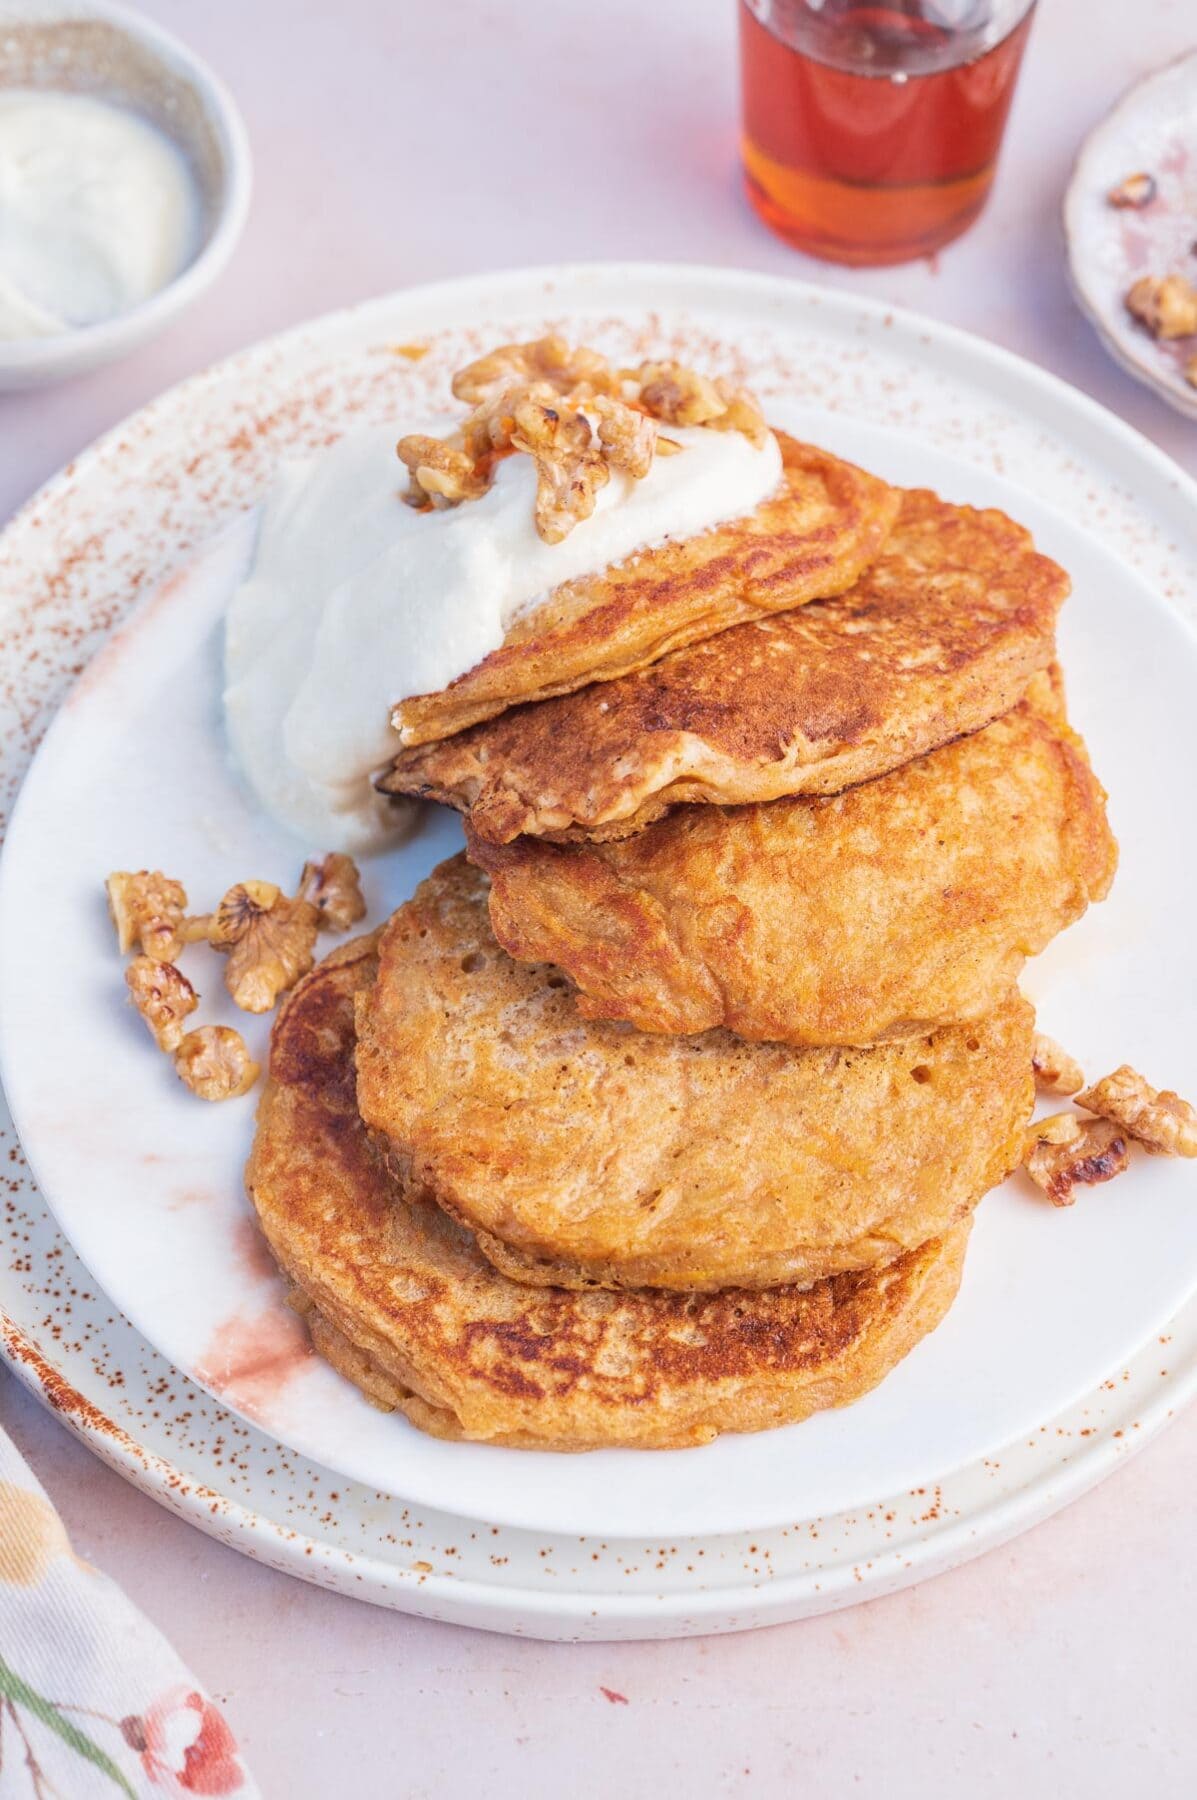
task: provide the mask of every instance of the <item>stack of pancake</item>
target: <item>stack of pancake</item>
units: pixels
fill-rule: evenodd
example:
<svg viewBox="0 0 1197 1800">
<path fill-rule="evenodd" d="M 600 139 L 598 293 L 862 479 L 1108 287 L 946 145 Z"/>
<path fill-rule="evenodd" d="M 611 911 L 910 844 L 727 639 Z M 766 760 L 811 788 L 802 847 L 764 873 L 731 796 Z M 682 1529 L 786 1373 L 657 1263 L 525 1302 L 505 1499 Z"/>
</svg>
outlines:
<svg viewBox="0 0 1197 1800">
<path fill-rule="evenodd" d="M 685 1445 L 798 1420 L 872 1388 L 945 1314 L 959 1282 L 973 1208 L 1018 1163 L 1032 1103 L 1032 1012 L 1015 987 L 1023 963 L 1108 889 L 1116 860 L 1101 789 L 1065 716 L 1054 631 L 1068 579 L 1008 517 L 894 489 L 838 460 L 783 439 L 790 510 L 657 552 L 553 595 L 488 661 L 444 692 L 395 709 L 401 748 L 383 790 L 438 799 L 465 814 L 467 853 L 441 865 L 379 933 L 337 951 L 291 994 L 278 1018 L 248 1182 L 262 1225 L 320 1352 L 373 1400 L 439 1435 L 546 1448 Z"/>
</svg>

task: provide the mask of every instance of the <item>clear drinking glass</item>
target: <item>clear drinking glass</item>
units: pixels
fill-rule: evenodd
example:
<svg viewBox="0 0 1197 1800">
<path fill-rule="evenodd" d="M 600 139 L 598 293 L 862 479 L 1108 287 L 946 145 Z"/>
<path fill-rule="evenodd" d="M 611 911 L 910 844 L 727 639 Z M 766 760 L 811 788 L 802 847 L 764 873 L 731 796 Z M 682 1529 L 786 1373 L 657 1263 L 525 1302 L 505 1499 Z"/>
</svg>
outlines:
<svg viewBox="0 0 1197 1800">
<path fill-rule="evenodd" d="M 739 0 L 743 97 L 742 153 L 749 197 L 766 224 L 796 247 L 831 260 L 859 264 L 900 262 L 931 253 L 967 229 L 986 203 L 1033 13 L 1032 0 Z"/>
</svg>

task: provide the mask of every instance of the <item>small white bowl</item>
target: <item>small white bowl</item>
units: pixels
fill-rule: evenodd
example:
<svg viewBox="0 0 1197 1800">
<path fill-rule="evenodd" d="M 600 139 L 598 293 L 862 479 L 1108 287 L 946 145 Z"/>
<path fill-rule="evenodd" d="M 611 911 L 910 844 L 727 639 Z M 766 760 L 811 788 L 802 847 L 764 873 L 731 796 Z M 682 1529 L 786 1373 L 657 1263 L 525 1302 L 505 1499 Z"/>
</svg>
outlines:
<svg viewBox="0 0 1197 1800">
<path fill-rule="evenodd" d="M 106 321 L 53 336 L 0 341 L 0 390 L 27 388 L 91 369 L 124 355 L 160 332 L 215 281 L 230 257 L 245 223 L 251 187 L 251 159 L 244 123 L 227 89 L 206 65 L 174 37 L 123 6 L 104 0 L 0 0 L 0 89 L 17 86 L 84 92 L 125 104 L 164 131 L 185 154 L 199 191 L 202 220 L 199 246 L 191 261 L 165 286 L 142 303 Z"/>
<path fill-rule="evenodd" d="M 1078 303 L 1095 327 L 1105 348 L 1126 370 L 1182 413 L 1197 418 L 1197 390 L 1184 379 L 1183 367 L 1197 350 L 1197 337 L 1157 343 L 1128 313 L 1124 296 L 1137 277 L 1177 272 L 1197 282 L 1197 52 L 1190 52 L 1135 84 L 1084 141 L 1077 159 L 1063 209 L 1071 282 Z M 1155 185 L 1149 202 L 1140 208 L 1117 209 L 1107 200 L 1111 189 L 1140 171 L 1151 176 Z"/>
</svg>

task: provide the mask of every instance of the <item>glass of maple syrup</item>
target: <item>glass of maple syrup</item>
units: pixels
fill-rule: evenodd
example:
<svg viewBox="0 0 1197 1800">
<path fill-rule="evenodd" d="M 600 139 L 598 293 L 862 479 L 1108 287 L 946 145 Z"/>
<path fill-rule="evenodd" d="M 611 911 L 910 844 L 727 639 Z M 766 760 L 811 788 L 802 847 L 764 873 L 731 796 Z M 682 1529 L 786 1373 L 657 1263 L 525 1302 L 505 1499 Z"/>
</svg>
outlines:
<svg viewBox="0 0 1197 1800">
<path fill-rule="evenodd" d="M 986 203 L 1036 0 L 740 0 L 743 119 L 742 151 L 748 192 L 755 209 L 772 229 L 799 249 L 851 265 L 894 263 L 930 254 L 963 232 Z"/>
</svg>

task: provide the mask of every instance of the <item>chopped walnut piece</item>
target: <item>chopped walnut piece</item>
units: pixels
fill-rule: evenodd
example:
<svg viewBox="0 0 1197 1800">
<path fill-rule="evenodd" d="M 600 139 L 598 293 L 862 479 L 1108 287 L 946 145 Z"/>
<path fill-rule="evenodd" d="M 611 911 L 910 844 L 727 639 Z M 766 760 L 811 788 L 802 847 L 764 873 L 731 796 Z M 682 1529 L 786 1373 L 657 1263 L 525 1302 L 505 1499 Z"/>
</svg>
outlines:
<svg viewBox="0 0 1197 1800">
<path fill-rule="evenodd" d="M 622 401 L 598 395 L 590 405 L 598 421 L 599 440 L 609 465 L 622 470 L 635 479 L 642 479 L 651 469 L 657 441 L 657 426 L 651 418 Z"/>
<path fill-rule="evenodd" d="M 237 884 L 226 893 L 213 916 L 209 939 L 214 948 L 229 953 L 224 982 L 232 998 L 243 1010 L 256 1013 L 270 1011 L 280 995 L 312 967 L 319 919 L 317 908 L 308 898 L 289 899 L 272 883 L 254 881 Z"/>
<path fill-rule="evenodd" d="M 146 1023 L 161 1050 L 170 1053 L 177 1049 L 183 1037 L 183 1020 L 198 1007 L 199 999 L 194 987 L 175 965 L 141 954 L 134 958 L 125 970 L 125 978 L 132 1002 Z"/>
<path fill-rule="evenodd" d="M 1126 1169 L 1130 1161 L 1126 1135 L 1112 1122 L 1102 1119 L 1082 1121 L 1073 1113 L 1063 1113 L 1035 1123 L 1028 1130 L 1022 1161 L 1029 1175 L 1056 1207 L 1074 1204 L 1074 1186 L 1104 1183 Z"/>
<path fill-rule="evenodd" d="M 455 398 L 474 406 L 486 401 L 500 390 L 533 382 L 548 382 L 557 394 L 567 394 L 584 387 L 590 394 L 617 394 L 619 382 L 603 355 L 582 345 L 574 348 L 561 336 L 552 334 L 536 340 L 502 346 L 457 372 L 450 387 Z"/>
<path fill-rule="evenodd" d="M 1140 209 L 1148 205 L 1156 197 L 1157 185 L 1154 177 L 1146 172 L 1137 172 L 1130 175 L 1110 189 L 1107 195 L 1108 204 L 1118 209 Z"/>
<path fill-rule="evenodd" d="M 174 1055 L 175 1069 L 182 1081 L 200 1098 L 210 1101 L 218 1101 L 243 1095 L 255 1084 L 261 1069 L 251 1057 L 240 1033 L 231 1027 L 207 1025 L 189 1032 L 181 1041 Z"/>
<path fill-rule="evenodd" d="M 715 382 L 674 361 L 643 363 L 638 372 L 641 403 L 650 414 L 668 424 L 682 427 L 708 425 L 727 410 L 727 403 L 721 395 Z"/>
<path fill-rule="evenodd" d="M 310 903 L 316 908 L 319 928 L 344 931 L 362 919 L 366 911 L 366 904 L 361 890 L 359 870 L 352 858 L 342 853 L 330 853 L 319 859 L 310 859 L 305 863 L 300 879 L 298 899 Z"/>
<path fill-rule="evenodd" d="M 1156 339 L 1169 340 L 1197 334 L 1197 290 L 1180 274 L 1171 274 L 1163 278 L 1144 276 L 1134 283 L 1126 295 L 1125 302 L 1129 311 Z"/>
<path fill-rule="evenodd" d="M 1130 1065 L 1123 1065 L 1076 1096 L 1078 1104 L 1124 1130 L 1154 1155 L 1197 1157 L 1197 1110 L 1173 1091 L 1155 1089 Z"/>
<path fill-rule="evenodd" d="M 145 956 L 157 961 L 171 962 L 178 953 L 183 941 L 180 931 L 187 905 L 187 896 L 183 885 L 158 871 L 114 871 L 106 880 L 106 890 L 110 915 L 117 930 L 119 947 L 122 955 L 137 946 Z"/>
<path fill-rule="evenodd" d="M 744 434 L 759 450 L 769 437 L 769 429 L 758 403 L 747 390 L 736 387 L 724 378 L 718 378 L 715 383 L 716 390 L 725 404 L 725 410 L 709 422 L 709 428 L 719 431 L 738 431 Z"/>
<path fill-rule="evenodd" d="M 594 447 L 590 424 L 584 413 L 571 408 L 550 406 L 536 399 L 519 399 L 514 408 L 515 428 L 512 439 L 515 448 L 531 455 L 536 465 L 538 482 L 534 516 L 538 535 L 549 544 L 561 542 L 579 521 L 593 514 L 596 492 L 609 481 L 610 469 L 600 450 Z"/>
<path fill-rule="evenodd" d="M 398 456 L 410 471 L 411 483 L 407 497 L 413 505 L 445 506 L 480 497 L 486 490 L 486 480 L 475 472 L 474 461 L 466 451 L 430 436 L 416 434 L 403 437 L 396 446 Z"/>
<path fill-rule="evenodd" d="M 1075 1094 L 1084 1084 L 1084 1075 L 1080 1065 L 1053 1039 L 1046 1034 L 1036 1031 L 1033 1036 L 1032 1063 L 1036 1087 L 1039 1092 L 1064 1095 Z"/>
</svg>

